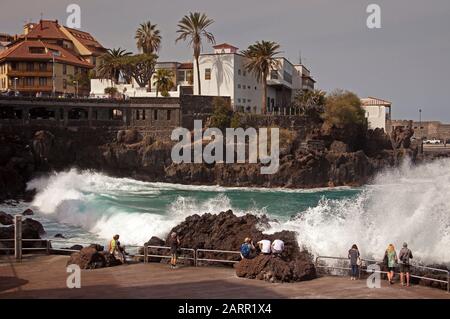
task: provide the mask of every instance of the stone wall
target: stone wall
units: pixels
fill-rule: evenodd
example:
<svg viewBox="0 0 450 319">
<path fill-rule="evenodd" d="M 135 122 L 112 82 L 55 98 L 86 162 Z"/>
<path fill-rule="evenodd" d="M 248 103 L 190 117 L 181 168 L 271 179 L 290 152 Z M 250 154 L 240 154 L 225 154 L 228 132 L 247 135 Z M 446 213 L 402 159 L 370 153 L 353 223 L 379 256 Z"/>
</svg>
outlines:
<svg viewBox="0 0 450 319">
<path fill-rule="evenodd" d="M 414 137 L 418 139 L 422 137 L 427 139 L 431 139 L 450 140 L 450 124 L 444 124 L 438 121 L 421 121 L 423 122 L 404 120 L 391 120 L 391 126 L 393 130 L 396 127 L 402 127 L 406 128 L 409 125 L 411 125 L 414 131 Z"/>
</svg>

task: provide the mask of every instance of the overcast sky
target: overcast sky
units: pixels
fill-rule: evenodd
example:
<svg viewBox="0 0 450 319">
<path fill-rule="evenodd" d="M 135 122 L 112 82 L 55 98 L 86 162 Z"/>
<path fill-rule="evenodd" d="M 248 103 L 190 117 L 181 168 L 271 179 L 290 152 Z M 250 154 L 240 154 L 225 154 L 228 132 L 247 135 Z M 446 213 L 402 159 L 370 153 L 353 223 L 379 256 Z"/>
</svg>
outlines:
<svg viewBox="0 0 450 319">
<path fill-rule="evenodd" d="M 32 0 L 0 0 L 0 32 L 20 33 L 24 21 L 38 21 L 42 12 L 44 19 L 57 19 L 65 24 L 67 18 L 66 7 L 73 2 L 81 6 L 81 29 L 90 32 L 106 47 L 120 47 L 135 51 L 134 32 L 139 23 L 149 20 L 159 26 L 163 37 L 160 60 L 186 61 L 191 59 L 191 50 L 183 43 L 175 44 L 177 21 L 189 11 L 202 11 L 215 20 L 210 29 L 214 34 L 218 43 L 227 42 L 243 49 L 256 40 L 270 40 L 278 42 L 282 47 L 283 55 L 297 64 L 300 50 L 305 63 L 317 81 L 317 87 L 327 91 L 337 88 L 350 89 L 361 97 L 376 96 L 393 102 L 393 117 L 397 119 L 418 119 L 418 109 L 422 108 L 423 118 L 427 120 L 439 120 L 450 123 L 450 0 L 444 0 L 264 0 Z M 381 6 L 382 29 L 368 29 L 366 25 L 366 8 L 371 2 Z M 211 47 L 205 46 L 203 51 L 210 51 Z"/>
</svg>

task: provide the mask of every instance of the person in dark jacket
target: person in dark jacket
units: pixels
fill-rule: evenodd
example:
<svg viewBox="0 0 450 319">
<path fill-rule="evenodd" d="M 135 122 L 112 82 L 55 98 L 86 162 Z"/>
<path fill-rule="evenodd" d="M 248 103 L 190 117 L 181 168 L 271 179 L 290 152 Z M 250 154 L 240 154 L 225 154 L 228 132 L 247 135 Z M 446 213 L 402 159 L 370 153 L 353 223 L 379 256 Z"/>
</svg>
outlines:
<svg viewBox="0 0 450 319">
<path fill-rule="evenodd" d="M 356 244 L 354 244 L 351 248 L 348 253 L 348 258 L 350 259 L 351 271 L 351 280 L 356 280 L 359 275 L 360 254 Z"/>
<path fill-rule="evenodd" d="M 176 232 L 172 232 L 171 236 L 169 240 L 170 250 L 171 256 L 171 260 L 170 265 L 171 263 L 171 269 L 175 269 L 177 261 L 179 248 L 180 246 L 180 240 Z"/>
<path fill-rule="evenodd" d="M 408 247 L 407 243 L 403 243 L 403 248 L 400 250 L 399 257 L 400 274 L 401 286 L 405 286 L 404 278 L 406 273 L 406 286 L 409 287 L 410 285 L 410 261 L 413 257 L 411 250 Z"/>
</svg>

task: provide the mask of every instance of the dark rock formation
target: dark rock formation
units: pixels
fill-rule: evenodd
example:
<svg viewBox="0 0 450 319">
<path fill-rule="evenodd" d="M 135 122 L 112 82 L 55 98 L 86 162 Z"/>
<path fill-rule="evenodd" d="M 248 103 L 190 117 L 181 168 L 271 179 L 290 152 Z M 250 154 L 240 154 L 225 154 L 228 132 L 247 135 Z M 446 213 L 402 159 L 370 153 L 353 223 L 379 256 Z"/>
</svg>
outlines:
<svg viewBox="0 0 450 319">
<path fill-rule="evenodd" d="M 102 246 L 98 245 L 91 245 L 88 247 L 82 248 L 79 252 L 71 253 L 69 261 L 68 259 L 67 265 L 77 264 L 81 269 L 93 269 L 107 267 L 116 266 L 121 264 L 121 262 L 108 252 L 103 251 Z"/>
<path fill-rule="evenodd" d="M 13 216 L 2 211 L 0 211 L 0 224 L 7 226 L 8 225 L 12 225 L 14 224 L 14 220 Z"/>
<path fill-rule="evenodd" d="M 149 246 L 165 246 L 165 241 L 155 236 L 152 236 L 148 242 L 146 244 Z M 170 252 L 166 249 L 152 248 L 148 248 L 148 254 L 151 255 L 151 254 L 156 255 L 169 255 Z M 160 262 L 164 259 L 163 258 L 157 257 L 149 257 L 148 260 L 150 262 Z M 144 254 L 144 248 L 140 248 L 137 252 L 142 255 Z"/>
<path fill-rule="evenodd" d="M 60 238 L 64 239 L 65 237 L 63 234 L 59 233 L 57 234 L 56 235 L 55 233 L 54 238 Z"/>
<path fill-rule="evenodd" d="M 26 219 L 22 221 L 22 239 L 41 239 L 40 235 L 45 234 L 45 230 L 41 223 L 37 221 L 30 218 L 26 218 Z M 0 227 L 0 239 L 14 239 L 14 224 L 6 227 Z M 25 248 L 42 248 L 46 250 L 47 246 L 45 241 L 34 241 L 30 242 L 25 240 L 22 245 Z M 0 243 L 1 246 L 5 248 L 14 248 L 14 242 L 10 241 Z M 0 254 L 3 253 L 1 250 Z"/>
<path fill-rule="evenodd" d="M 28 208 L 28 209 L 25 210 L 22 214 L 22 215 L 26 216 L 30 216 L 35 214 L 34 213 L 33 210 L 32 210 Z"/>
<path fill-rule="evenodd" d="M 268 226 L 269 221 L 265 216 L 261 218 L 248 214 L 239 218 L 230 210 L 216 215 L 211 214 L 195 215 L 186 218 L 184 222 L 173 228 L 169 234 L 175 231 L 179 235 L 182 246 L 197 249 L 207 249 L 216 250 L 239 251 L 240 246 L 246 237 L 251 237 L 255 243 L 262 239 L 282 239 L 285 243 L 285 249 L 281 257 L 263 256 L 262 255 L 250 260 L 242 260 L 235 266 L 237 275 L 242 277 L 263 279 L 271 281 L 281 281 L 285 282 L 307 280 L 312 279 L 316 277 L 315 269 L 310 254 L 300 248 L 297 242 L 295 233 L 290 231 L 284 231 L 269 235 L 265 235 L 261 229 Z M 202 258 L 214 258 L 239 261 L 241 256 L 235 254 L 198 252 L 198 256 Z"/>
<path fill-rule="evenodd" d="M 40 238 L 40 235 L 44 235 L 46 233 L 42 224 L 39 222 L 35 220 L 30 218 L 26 218 L 23 222 L 22 229 L 23 234 L 23 238 L 32 238 L 30 239 Z"/>
</svg>

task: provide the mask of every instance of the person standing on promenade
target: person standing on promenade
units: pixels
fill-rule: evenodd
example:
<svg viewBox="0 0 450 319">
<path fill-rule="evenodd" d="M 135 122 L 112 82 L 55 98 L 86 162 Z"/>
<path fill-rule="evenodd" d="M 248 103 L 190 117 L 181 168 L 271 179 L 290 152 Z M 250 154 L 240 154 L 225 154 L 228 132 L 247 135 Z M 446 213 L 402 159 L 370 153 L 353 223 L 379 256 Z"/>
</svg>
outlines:
<svg viewBox="0 0 450 319">
<path fill-rule="evenodd" d="M 413 257 L 411 250 L 407 248 L 409 247 L 408 246 L 406 242 L 403 244 L 403 248 L 400 251 L 399 255 L 400 265 L 400 272 L 401 286 L 405 286 L 404 278 L 406 273 L 406 286 L 409 287 L 410 285 L 410 261 Z"/>
<path fill-rule="evenodd" d="M 395 274 L 395 268 L 398 261 L 397 252 L 396 254 L 395 248 L 393 244 L 389 244 L 387 250 L 386 248 L 385 254 L 383 260 L 384 264 L 386 265 L 388 269 L 388 273 L 387 275 L 389 283 L 391 285 L 395 282 L 393 282 Z"/>
<path fill-rule="evenodd" d="M 179 248 L 180 246 L 180 240 L 176 232 L 172 232 L 169 241 L 171 257 L 171 269 L 175 269 L 177 261 Z"/>
<path fill-rule="evenodd" d="M 356 244 L 354 244 L 348 252 L 348 258 L 350 259 L 351 271 L 351 280 L 356 280 L 359 275 L 360 255 L 360 253 Z"/>
</svg>

